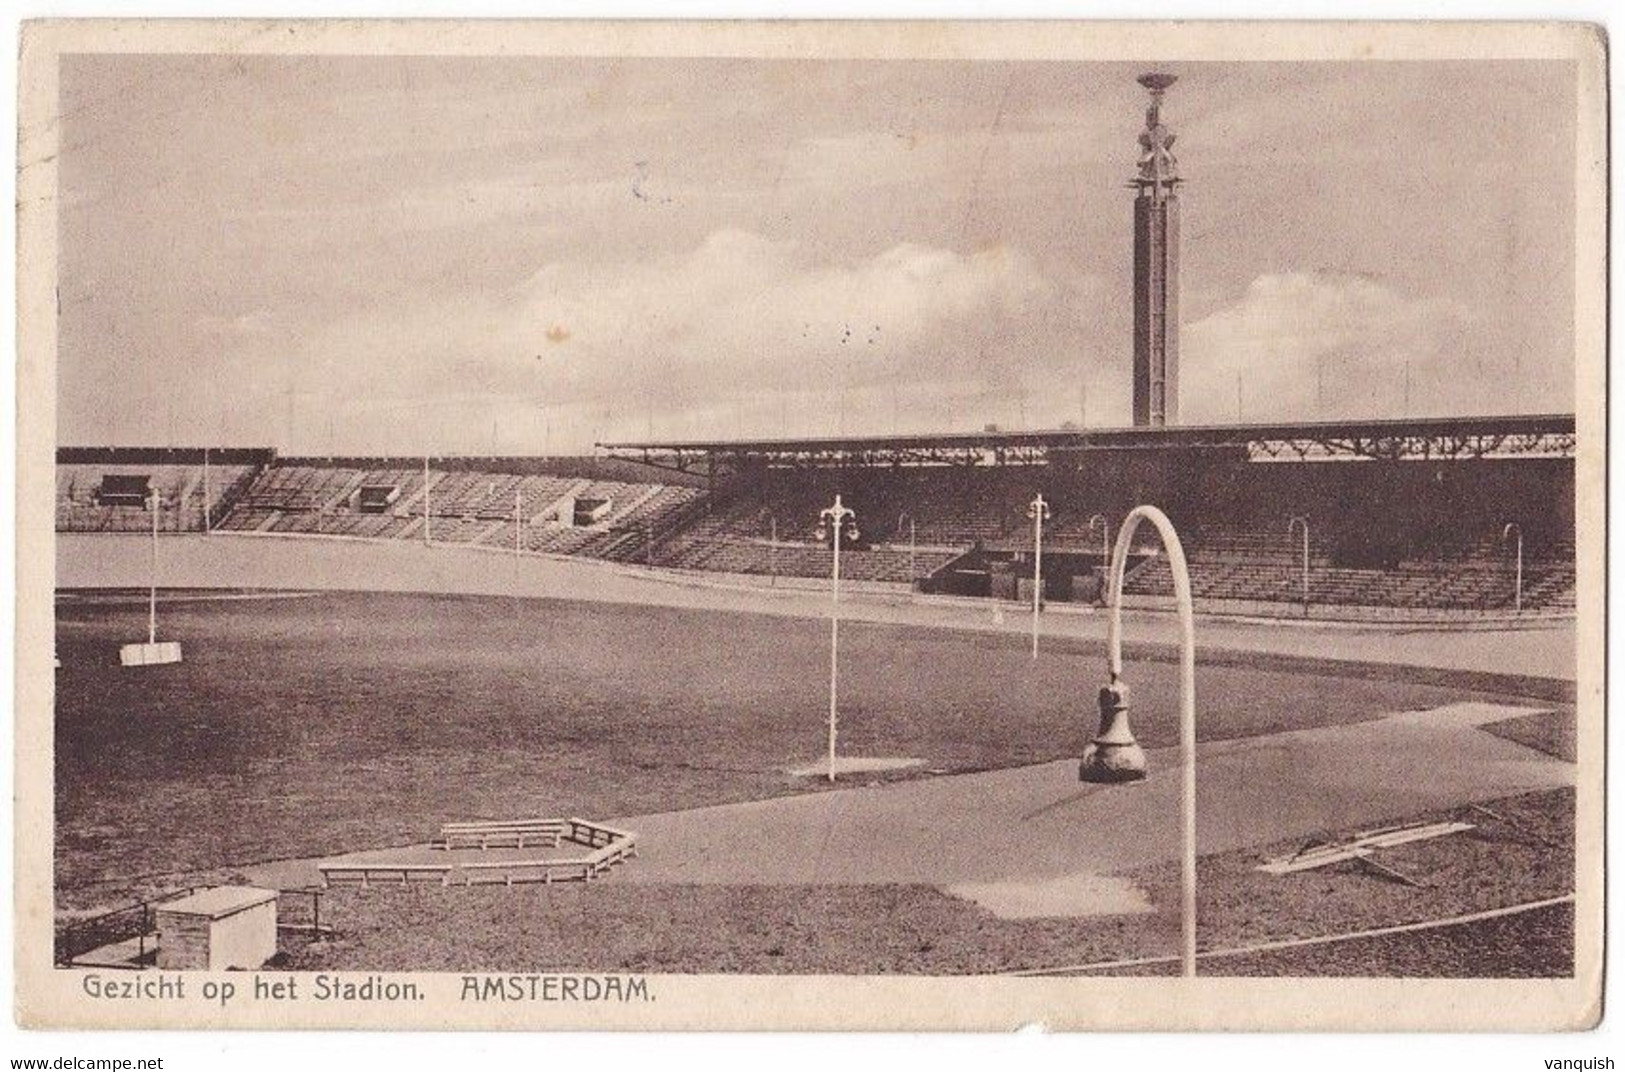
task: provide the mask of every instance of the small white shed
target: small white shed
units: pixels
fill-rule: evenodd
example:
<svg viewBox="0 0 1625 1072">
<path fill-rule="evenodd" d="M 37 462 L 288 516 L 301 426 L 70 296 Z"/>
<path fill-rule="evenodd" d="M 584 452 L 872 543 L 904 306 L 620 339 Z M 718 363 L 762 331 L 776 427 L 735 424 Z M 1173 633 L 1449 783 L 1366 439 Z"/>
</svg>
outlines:
<svg viewBox="0 0 1625 1072">
<path fill-rule="evenodd" d="M 156 907 L 158 936 L 157 968 L 167 970 L 199 970 L 258 969 L 277 952 L 277 891 L 245 886 L 221 886 L 201 890 Z"/>
</svg>

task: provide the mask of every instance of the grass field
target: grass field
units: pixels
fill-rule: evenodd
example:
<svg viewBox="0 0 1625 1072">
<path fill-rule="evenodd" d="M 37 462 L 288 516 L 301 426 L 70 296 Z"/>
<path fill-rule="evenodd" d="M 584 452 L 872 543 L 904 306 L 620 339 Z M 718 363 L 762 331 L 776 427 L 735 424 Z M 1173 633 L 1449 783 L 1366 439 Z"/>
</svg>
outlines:
<svg viewBox="0 0 1625 1072">
<path fill-rule="evenodd" d="M 285 941 L 286 966 L 301 970 L 596 971 L 799 973 L 988 973 L 1059 968 L 1123 959 L 1174 955 L 1178 951 L 1178 868 L 1161 865 L 1128 873 L 1158 909 L 1151 914 L 1068 918 L 1005 919 L 926 885 L 744 886 L 619 884 L 464 888 L 333 890 L 324 895 L 323 917 L 339 932 L 331 942 Z M 1285 939 L 1322 937 L 1390 925 L 1452 917 L 1564 895 L 1573 889 L 1573 791 L 1560 789 L 1496 801 L 1492 808 L 1516 827 L 1483 823 L 1473 832 L 1399 847 L 1384 854 L 1384 863 L 1421 883 L 1409 886 L 1351 863 L 1285 876 L 1263 874 L 1257 863 L 1298 847 L 1287 843 L 1204 856 L 1199 865 L 1199 942 L 1202 949 L 1234 949 Z M 1441 930 L 1203 961 L 1206 975 L 1564 976 L 1573 972 L 1573 910 L 1558 908 Z M 1178 964 L 1163 962 L 1108 974 L 1174 974 Z M 1434 812 L 1412 818 L 1437 820 L 1455 813 Z"/>
<path fill-rule="evenodd" d="M 145 635 L 145 603 L 62 602 L 57 611 L 56 850 L 59 895 L 136 884 L 139 877 L 426 839 L 444 819 L 570 813 L 605 818 L 818 789 L 782 770 L 819 757 L 824 746 L 828 627 L 820 620 L 636 606 L 480 597 L 330 594 L 295 599 L 175 602 L 161 610 L 160 635 L 186 645 L 182 665 L 129 670 L 117 666 L 117 646 Z M 847 754 L 922 757 L 934 769 L 973 770 L 1074 756 L 1094 729 L 1102 663 L 1097 645 L 1053 640 L 1035 664 L 1021 636 L 852 622 L 842 629 L 842 749 Z M 1353 721 L 1461 699 L 1462 691 L 1433 684 L 1262 668 L 1235 659 L 1199 667 L 1203 739 L 1223 739 Z M 1135 729 L 1148 748 L 1174 743 L 1175 666 L 1163 661 L 1132 664 Z"/>
</svg>

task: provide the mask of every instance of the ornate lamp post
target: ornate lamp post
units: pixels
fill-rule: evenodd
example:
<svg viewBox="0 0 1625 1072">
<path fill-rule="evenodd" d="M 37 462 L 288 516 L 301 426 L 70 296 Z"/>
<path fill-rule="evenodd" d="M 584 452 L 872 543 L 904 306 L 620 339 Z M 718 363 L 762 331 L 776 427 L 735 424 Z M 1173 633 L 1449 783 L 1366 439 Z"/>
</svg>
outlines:
<svg viewBox="0 0 1625 1072">
<path fill-rule="evenodd" d="M 1032 628 L 1032 659 L 1037 660 L 1039 648 L 1039 618 L 1041 607 L 1042 585 L 1042 525 L 1050 516 L 1050 507 L 1039 492 L 1028 506 L 1028 516 L 1034 520 L 1034 560 L 1033 583 Z"/>
<path fill-rule="evenodd" d="M 1288 535 L 1290 539 L 1295 527 L 1302 526 L 1301 563 L 1301 597 L 1303 614 L 1306 618 L 1309 613 L 1309 549 L 1310 545 L 1309 524 L 1306 517 L 1299 515 L 1289 518 Z"/>
<path fill-rule="evenodd" d="M 1122 679 L 1121 630 L 1121 592 L 1129 549 L 1140 521 L 1149 520 L 1157 530 L 1168 554 L 1181 630 L 1180 709 L 1182 864 L 1182 974 L 1190 978 L 1196 974 L 1195 910 L 1196 860 L 1195 811 L 1195 659 L 1193 606 L 1186 558 L 1179 538 L 1166 514 L 1153 506 L 1140 506 L 1130 512 L 1119 531 L 1109 571 L 1108 665 L 1109 681 L 1099 692 L 1100 731 L 1083 753 L 1078 771 L 1081 782 L 1114 783 L 1143 780 L 1146 776 L 1146 757 L 1129 729 L 1127 714 L 1129 689 Z"/>
<path fill-rule="evenodd" d="M 1514 522 L 1504 525 L 1502 535 L 1503 544 L 1511 534 L 1516 534 L 1516 563 L 1515 586 L 1515 612 L 1521 613 L 1523 574 L 1523 537 L 1519 523 Z"/>
<path fill-rule="evenodd" d="M 833 539 L 832 570 L 831 638 L 828 732 L 828 780 L 833 783 L 836 778 L 836 744 L 838 721 L 838 668 L 840 573 L 841 544 L 843 537 L 856 541 L 860 534 L 856 524 L 854 511 L 844 506 L 838 493 L 832 506 L 821 511 L 817 534 L 818 540 Z"/>
</svg>

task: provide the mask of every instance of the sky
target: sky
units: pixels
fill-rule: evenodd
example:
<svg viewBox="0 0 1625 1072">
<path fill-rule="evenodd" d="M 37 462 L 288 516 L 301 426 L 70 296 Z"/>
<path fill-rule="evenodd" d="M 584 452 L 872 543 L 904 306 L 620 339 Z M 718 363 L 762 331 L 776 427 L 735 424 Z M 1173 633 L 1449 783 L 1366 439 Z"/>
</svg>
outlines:
<svg viewBox="0 0 1625 1072">
<path fill-rule="evenodd" d="M 1133 78 L 1154 63 L 80 55 L 62 60 L 59 246 L 58 441 L 78 445 L 269 445 L 292 453 L 577 453 L 603 441 L 1124 426 L 1130 422 L 1132 178 L 1146 95 Z M 1163 110 L 1182 172 L 1181 420 L 1187 423 L 1572 411 L 1573 405 L 1575 71 L 1567 62 L 1392 62 L 1177 64 Z"/>
</svg>

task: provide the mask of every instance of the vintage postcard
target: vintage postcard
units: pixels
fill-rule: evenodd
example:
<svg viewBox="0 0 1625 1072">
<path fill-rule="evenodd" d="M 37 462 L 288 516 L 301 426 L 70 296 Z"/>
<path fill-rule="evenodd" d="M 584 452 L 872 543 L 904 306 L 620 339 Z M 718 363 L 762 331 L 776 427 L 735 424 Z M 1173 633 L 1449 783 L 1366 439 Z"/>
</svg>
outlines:
<svg viewBox="0 0 1625 1072">
<path fill-rule="evenodd" d="M 1600 30 L 1572 24 L 666 23 L 55 21 L 24 26 L 20 101 L 16 1015 L 25 1027 L 246 1027 L 1577 1030 L 1602 1011 L 1606 62 Z"/>
</svg>

